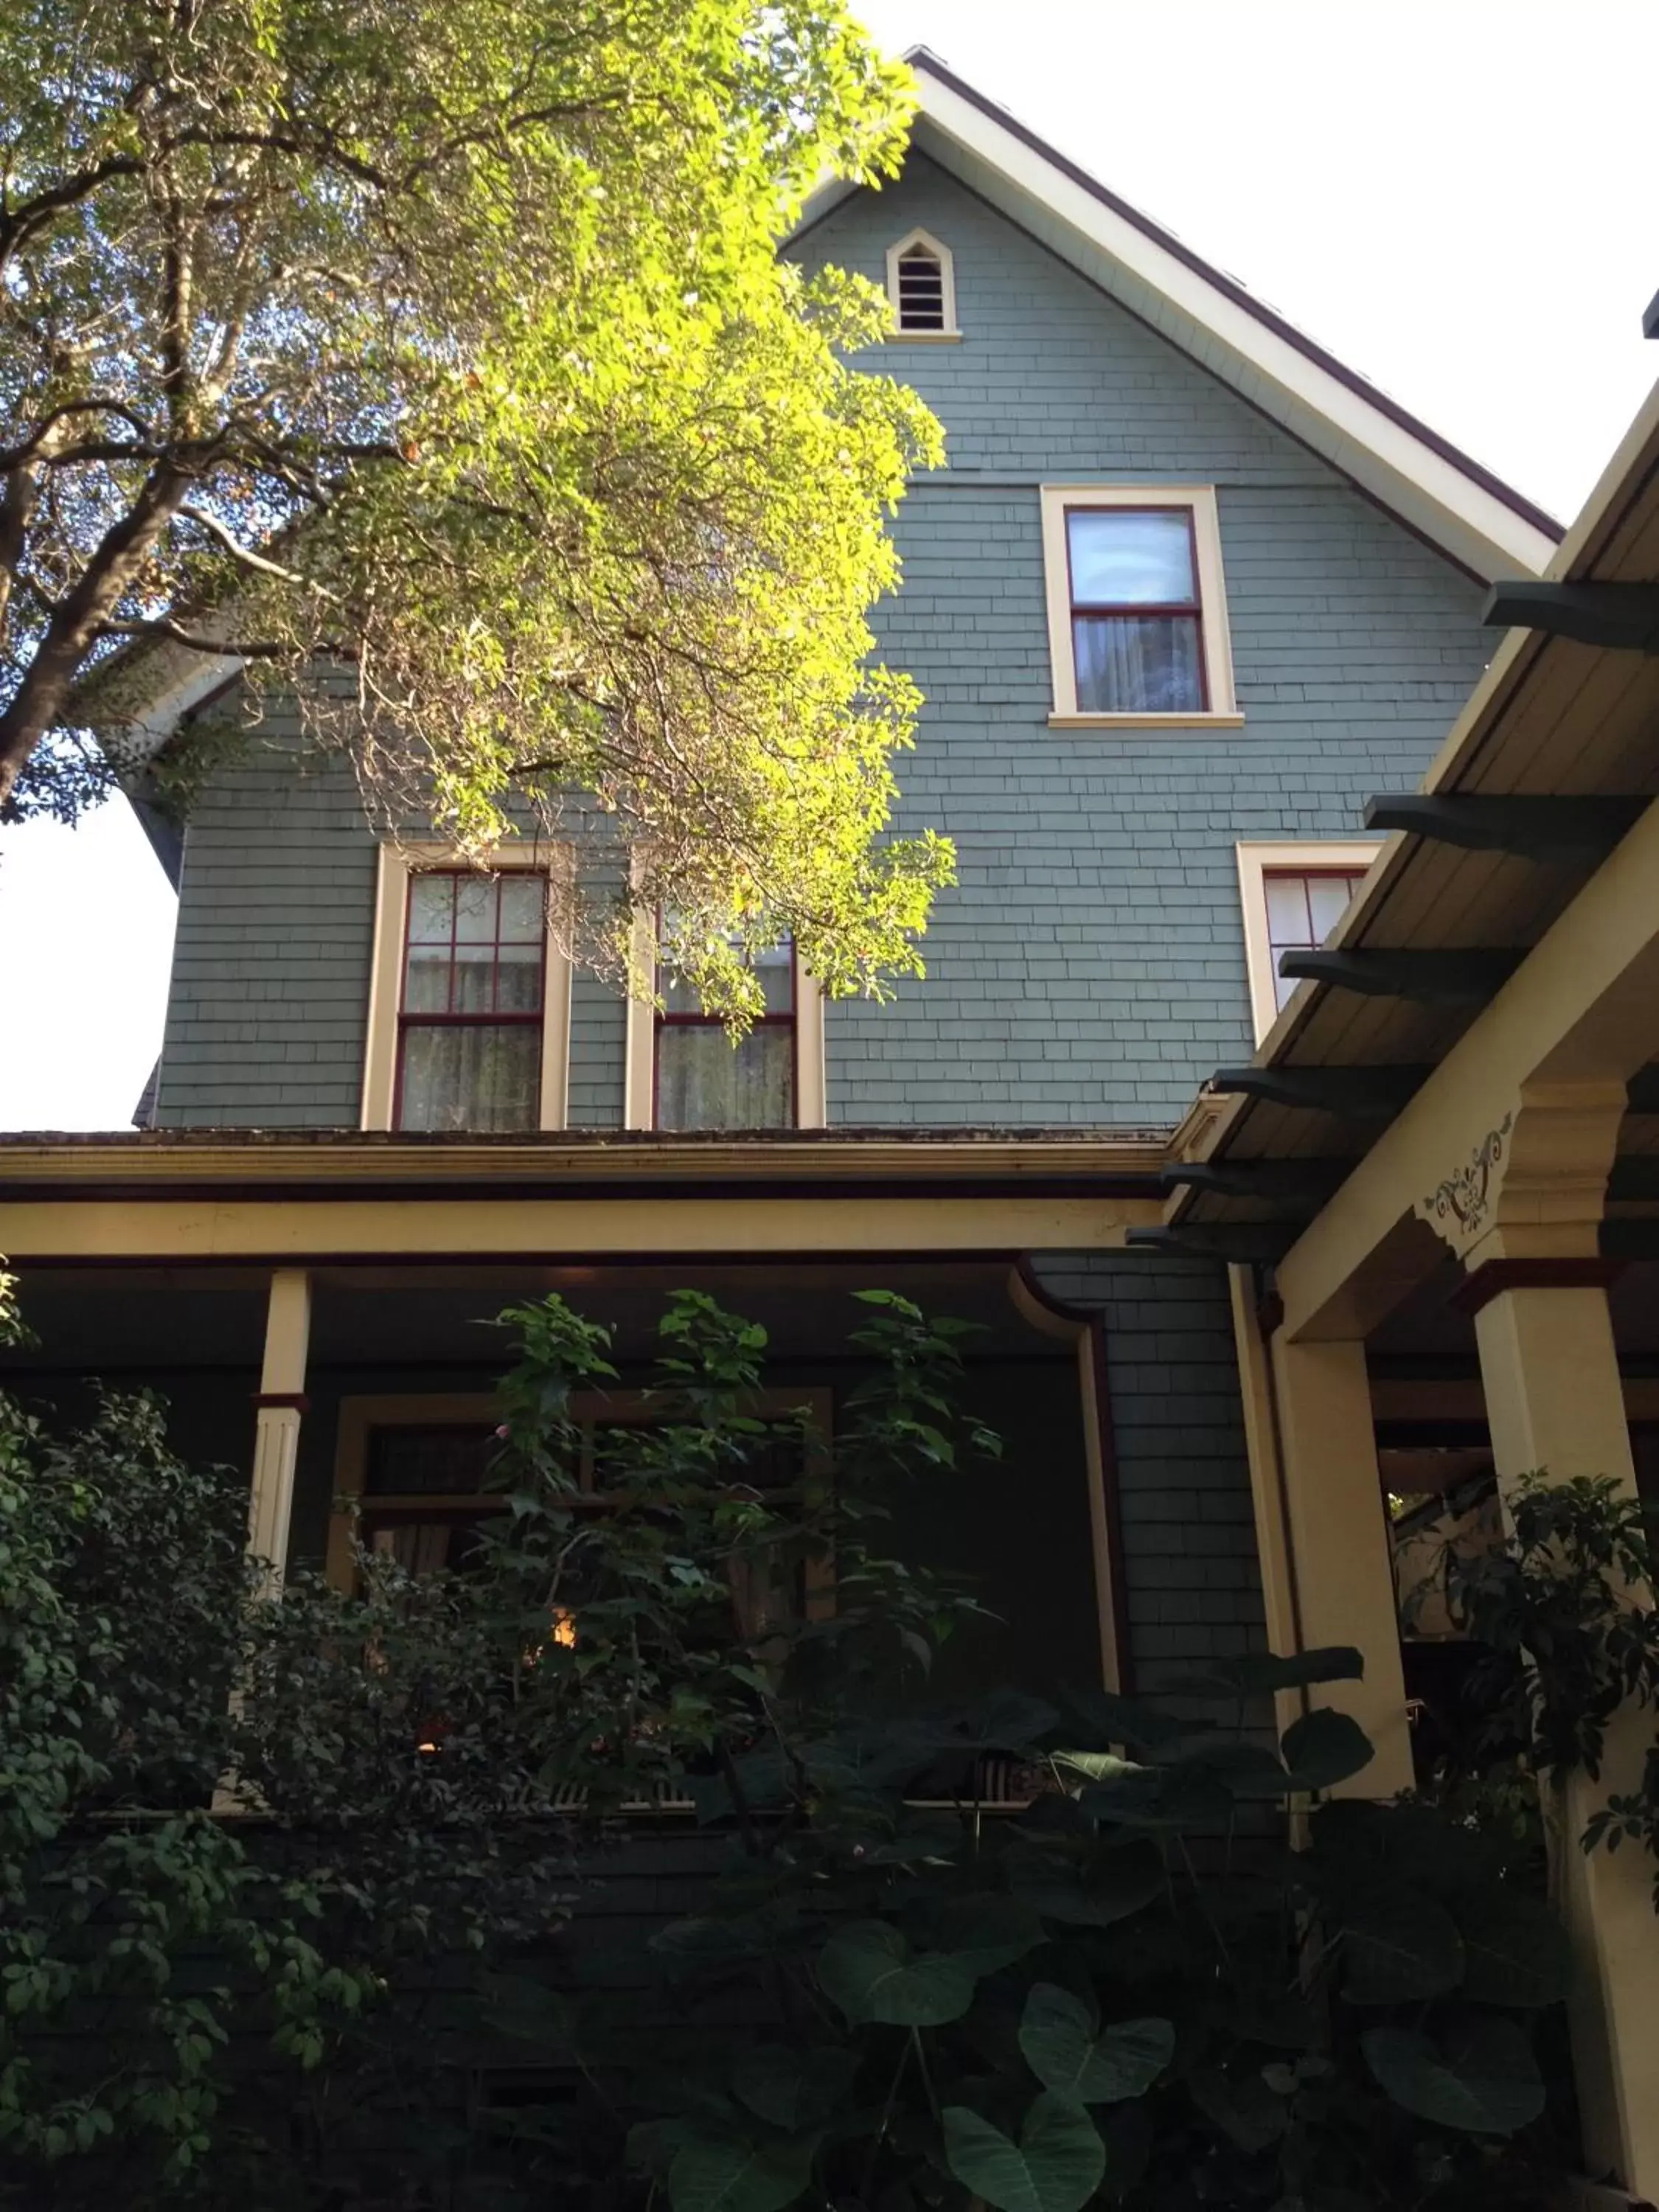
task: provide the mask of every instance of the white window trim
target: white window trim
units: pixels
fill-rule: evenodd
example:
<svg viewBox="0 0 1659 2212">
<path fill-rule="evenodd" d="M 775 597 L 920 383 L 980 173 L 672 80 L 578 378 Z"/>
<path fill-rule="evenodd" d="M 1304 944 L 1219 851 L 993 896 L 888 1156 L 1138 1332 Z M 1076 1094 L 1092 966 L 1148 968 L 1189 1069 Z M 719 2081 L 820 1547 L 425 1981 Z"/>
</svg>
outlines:
<svg viewBox="0 0 1659 2212">
<path fill-rule="evenodd" d="M 1243 842 L 1236 846 L 1248 976 L 1255 1039 L 1259 1046 L 1279 1018 L 1270 942 L 1265 883 L 1267 874 L 1280 871 L 1304 873 L 1328 869 L 1370 868 L 1382 848 L 1382 839 L 1352 839 L 1337 841 Z"/>
<path fill-rule="evenodd" d="M 1244 718 L 1237 708 L 1216 497 L 1211 485 L 1150 483 L 1123 485 L 1045 483 L 1040 487 L 1046 591 L 1054 697 L 1050 726 L 1078 729 L 1211 728 L 1241 726 Z M 1083 713 L 1078 708 L 1066 514 L 1068 508 L 1160 507 L 1188 507 L 1193 513 L 1202 639 L 1209 707 L 1187 713 L 1116 714 Z"/>
<path fill-rule="evenodd" d="M 413 872 L 467 867 L 466 860 L 441 841 L 411 840 L 380 845 L 361 1117 L 362 1129 L 390 1131 L 396 1091 L 398 1046 L 409 878 Z M 556 1131 L 567 1126 L 572 968 L 568 953 L 550 934 L 545 946 L 540 1090 L 538 1128 Z M 569 865 L 566 849 L 514 843 L 491 849 L 480 872 L 530 870 L 551 876 Z"/>
<path fill-rule="evenodd" d="M 623 1127 L 630 1130 L 654 1129 L 656 1010 L 654 999 L 638 995 L 639 983 L 654 981 L 653 933 L 648 918 L 636 921 L 633 954 L 635 988 L 627 1004 Z M 822 988 L 797 957 L 794 965 L 796 1128 L 816 1129 L 827 1126 L 827 1100 L 823 998 Z"/>
<path fill-rule="evenodd" d="M 885 336 L 888 343 L 931 343 L 959 342 L 962 335 L 957 323 L 952 256 L 950 249 L 925 229 L 917 228 L 886 249 L 886 288 L 894 324 Z M 907 329 L 901 326 L 898 264 L 903 256 L 918 245 L 937 258 L 940 264 L 945 327 L 938 331 Z"/>
</svg>

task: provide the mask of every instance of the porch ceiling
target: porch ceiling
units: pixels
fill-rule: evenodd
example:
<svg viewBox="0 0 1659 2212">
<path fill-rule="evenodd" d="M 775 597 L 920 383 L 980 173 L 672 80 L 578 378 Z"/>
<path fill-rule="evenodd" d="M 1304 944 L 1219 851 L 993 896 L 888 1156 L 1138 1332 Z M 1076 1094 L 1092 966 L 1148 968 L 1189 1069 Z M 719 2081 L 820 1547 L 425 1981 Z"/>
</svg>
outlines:
<svg viewBox="0 0 1659 2212">
<path fill-rule="evenodd" d="M 345 1368 L 501 1370 L 507 1363 L 509 1339 L 490 1323 L 504 1306 L 559 1292 L 582 1314 L 611 1326 L 617 1358 L 630 1363 L 648 1358 L 657 1322 L 673 1291 L 697 1289 L 767 1328 L 771 1355 L 781 1360 L 833 1360 L 846 1355 L 848 1334 L 868 1317 L 854 1293 L 877 1286 L 901 1291 L 928 1312 L 974 1323 L 967 1355 L 1074 1360 L 1073 1346 L 1036 1332 L 1011 1296 L 1009 1267 L 995 1261 L 952 1261 L 901 1264 L 877 1261 L 715 1267 L 696 1265 L 324 1267 L 315 1270 L 308 1366 L 313 1376 Z M 92 1373 L 137 1381 L 210 1368 L 257 1374 L 263 1346 L 270 1277 L 264 1269 L 45 1269 L 25 1272 L 22 1304 L 39 1348 L 0 1354 L 0 1372 Z"/>
<path fill-rule="evenodd" d="M 1632 826 L 1659 789 L 1659 656 L 1527 629 L 1510 629 L 1421 788 L 1469 814 L 1482 799 L 1630 801 L 1599 851 L 1593 833 L 1565 854 L 1571 808 L 1518 808 L 1487 827 L 1512 849 L 1471 849 L 1446 836 L 1401 829 L 1390 836 L 1330 948 L 1350 959 L 1313 958 L 1334 973 L 1301 982 L 1245 1073 L 1220 1070 L 1201 1094 L 1171 1151 L 1175 1161 L 1206 1163 L 1229 1188 L 1188 1188 L 1173 1173 L 1168 1223 L 1196 1244 L 1208 1227 L 1214 1249 L 1269 1258 L 1370 1151 L 1398 1109 L 1480 1018 L 1504 982 L 1602 866 L 1621 826 Z M 1552 565 L 1551 577 L 1571 584 L 1652 585 L 1659 576 L 1659 386 L 1656 388 Z M 1632 1083 L 1620 1155 L 1659 1155 L 1659 1068 L 1646 1069 Z M 1609 1216 L 1640 1218 L 1645 1200 L 1659 1198 L 1659 1167 L 1620 1170 Z M 1308 1163 L 1300 1190 L 1287 1164 L 1272 1195 L 1244 1194 L 1250 1162 Z M 1316 1088 L 1332 1076 L 1344 1093 L 1320 1103 L 1288 1103 L 1285 1091 Z M 1516 846 L 1556 846 L 1551 858 L 1525 857 Z M 1277 1098 L 1240 1088 L 1243 1081 L 1281 1092 Z"/>
</svg>

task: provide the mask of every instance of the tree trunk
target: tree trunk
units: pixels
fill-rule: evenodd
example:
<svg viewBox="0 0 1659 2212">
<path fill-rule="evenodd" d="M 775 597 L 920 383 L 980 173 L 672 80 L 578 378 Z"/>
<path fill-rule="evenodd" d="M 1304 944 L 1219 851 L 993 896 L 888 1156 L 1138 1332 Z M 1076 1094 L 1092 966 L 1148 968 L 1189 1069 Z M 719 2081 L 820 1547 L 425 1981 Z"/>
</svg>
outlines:
<svg viewBox="0 0 1659 2212">
<path fill-rule="evenodd" d="M 192 479 L 167 462 L 155 469 L 128 515 L 107 533 L 72 588 L 59 603 L 14 696 L 0 717 L 0 807 L 3 807 L 39 742 L 63 719 L 77 676 L 102 627 L 138 577 L 148 555 L 188 494 Z"/>
</svg>

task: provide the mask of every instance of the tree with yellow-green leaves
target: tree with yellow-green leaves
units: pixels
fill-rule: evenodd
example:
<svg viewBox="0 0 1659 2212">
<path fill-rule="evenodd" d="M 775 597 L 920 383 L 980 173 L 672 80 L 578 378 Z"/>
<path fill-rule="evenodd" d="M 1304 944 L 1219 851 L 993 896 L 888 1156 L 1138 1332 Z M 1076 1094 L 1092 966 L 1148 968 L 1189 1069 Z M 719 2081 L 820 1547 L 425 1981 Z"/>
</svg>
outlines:
<svg viewBox="0 0 1659 2212">
<path fill-rule="evenodd" d="M 872 286 L 839 272 L 806 278 L 777 252 L 813 185 L 831 174 L 875 181 L 896 168 L 908 116 L 907 80 L 830 0 L 18 0 L 0 20 L 0 819 L 74 815 L 131 765 L 155 659 L 234 658 L 260 687 L 296 690 L 313 742 L 347 755 L 385 819 L 425 818 L 476 855 L 519 830 L 601 818 L 619 899 L 603 927 L 621 949 L 639 915 L 665 915 L 669 956 L 717 1008 L 753 1011 L 741 947 L 788 934 L 830 991 L 876 990 L 908 969 L 951 851 L 938 836 L 890 837 L 894 755 L 909 742 L 918 697 L 908 678 L 873 662 L 868 609 L 897 579 L 887 519 L 911 471 L 939 460 L 941 432 L 915 394 L 845 358 L 880 335 L 887 309 Z"/>
</svg>

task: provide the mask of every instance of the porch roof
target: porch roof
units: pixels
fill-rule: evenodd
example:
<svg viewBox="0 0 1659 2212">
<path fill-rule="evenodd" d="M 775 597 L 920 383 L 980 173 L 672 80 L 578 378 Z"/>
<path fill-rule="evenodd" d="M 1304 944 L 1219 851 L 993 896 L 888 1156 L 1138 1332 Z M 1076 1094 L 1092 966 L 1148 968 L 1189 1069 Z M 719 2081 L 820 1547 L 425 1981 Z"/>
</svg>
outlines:
<svg viewBox="0 0 1659 2212">
<path fill-rule="evenodd" d="M 835 1130 L 689 1133 L 573 1131 L 502 1136 L 252 1130 L 144 1131 L 110 1135 L 19 1134 L 0 1137 L 0 1249 L 20 1261 L 215 1264 L 238 1260 L 288 1264 L 562 1255 L 1018 1252 L 1121 1244 L 1127 1227 L 1158 1220 L 1165 1132 L 1103 1128 Z"/>
<path fill-rule="evenodd" d="M 1393 831 L 1327 950 L 1301 963 L 1317 974 L 1300 983 L 1247 1070 L 1219 1070 L 1199 1097 L 1171 1147 L 1170 1240 L 1236 1257 L 1273 1258 L 1380 1139 L 1393 1119 L 1524 969 L 1528 955 L 1603 867 L 1659 790 L 1659 640 L 1636 647 L 1595 643 L 1537 628 L 1508 629 L 1419 791 L 1448 805 L 1416 810 L 1420 828 Z M 1575 586 L 1653 586 L 1659 577 L 1659 385 L 1655 387 L 1550 566 L 1548 579 Z M 1627 1205 L 1659 1190 L 1659 1066 L 1634 1075 L 1611 1195 Z M 1584 593 L 1571 621 L 1599 602 Z"/>
</svg>

